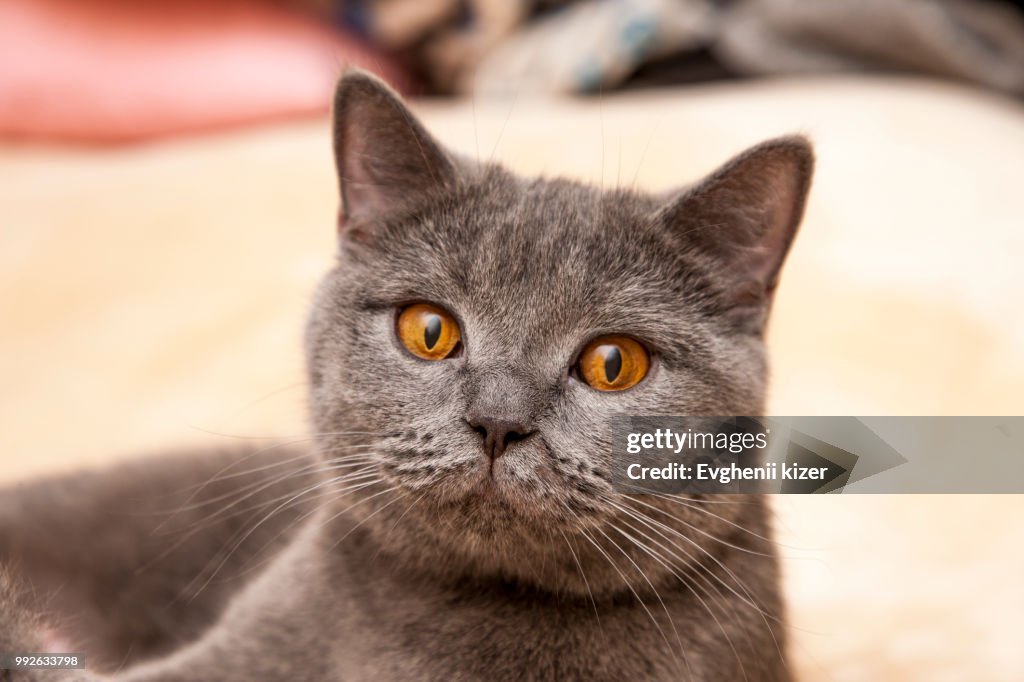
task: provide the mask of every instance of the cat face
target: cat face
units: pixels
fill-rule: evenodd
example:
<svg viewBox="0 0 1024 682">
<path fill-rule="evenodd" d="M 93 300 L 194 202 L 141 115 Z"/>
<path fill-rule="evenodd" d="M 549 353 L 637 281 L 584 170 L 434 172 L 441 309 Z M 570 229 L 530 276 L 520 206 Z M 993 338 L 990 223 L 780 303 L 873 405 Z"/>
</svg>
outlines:
<svg viewBox="0 0 1024 682">
<path fill-rule="evenodd" d="M 482 537 L 599 525 L 617 514 L 610 483 L 610 423 L 616 415 L 758 414 L 762 411 L 766 368 L 761 335 L 780 265 L 799 221 L 810 173 L 811 153 L 803 139 L 782 139 L 751 150 L 691 189 L 663 199 L 627 190 L 603 191 L 568 180 L 523 179 L 499 167 L 456 158 L 433 141 L 391 91 L 370 76 L 355 72 L 341 80 L 335 106 L 335 146 L 343 202 L 338 263 L 320 287 L 307 335 L 313 421 L 325 458 L 353 467 L 370 467 L 361 499 L 393 487 L 364 508 L 378 510 L 397 493 L 421 501 L 418 506 L 455 531 Z"/>
</svg>

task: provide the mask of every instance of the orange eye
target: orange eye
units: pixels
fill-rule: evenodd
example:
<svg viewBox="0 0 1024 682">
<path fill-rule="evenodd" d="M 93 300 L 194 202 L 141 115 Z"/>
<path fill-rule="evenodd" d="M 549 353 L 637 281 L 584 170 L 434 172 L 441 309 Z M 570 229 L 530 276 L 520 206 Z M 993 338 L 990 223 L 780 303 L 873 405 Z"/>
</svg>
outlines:
<svg viewBox="0 0 1024 682">
<path fill-rule="evenodd" d="M 459 326 L 451 315 L 439 307 L 426 303 L 418 303 L 405 308 L 398 317 L 397 328 L 399 338 L 409 351 L 421 358 L 429 360 L 442 360 L 452 355 L 461 338 Z"/>
<path fill-rule="evenodd" d="M 610 335 L 597 338 L 590 342 L 583 351 L 578 362 L 579 371 L 586 383 L 597 390 L 606 391 L 615 391 L 627 389 L 635 385 L 645 377 L 649 369 L 650 361 L 648 353 L 642 344 L 630 337 L 619 335 Z"/>
</svg>

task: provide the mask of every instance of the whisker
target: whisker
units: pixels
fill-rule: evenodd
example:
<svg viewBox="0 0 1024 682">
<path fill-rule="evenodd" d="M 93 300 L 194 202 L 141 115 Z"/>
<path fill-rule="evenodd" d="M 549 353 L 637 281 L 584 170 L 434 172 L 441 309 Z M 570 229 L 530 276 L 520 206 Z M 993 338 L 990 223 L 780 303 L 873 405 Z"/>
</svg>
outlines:
<svg viewBox="0 0 1024 682">
<path fill-rule="evenodd" d="M 334 479 L 329 479 L 311 486 L 293 495 L 274 509 L 245 531 L 243 535 L 233 542 L 220 561 L 210 574 L 189 599 L 189 602 L 193 601 L 210 583 L 223 567 L 234 553 L 254 532 L 271 518 L 298 500 L 314 491 L 339 482 Z M 339 494 L 347 494 L 379 483 L 381 479 L 375 479 L 349 486 L 342 491 L 333 491 Z M 188 591 L 196 581 L 192 580 L 183 591 Z"/>
<path fill-rule="evenodd" d="M 715 612 L 688 581 L 684 578 L 659 555 L 642 542 L 629 535 L 616 526 L 612 528 L 628 538 L 666 569 L 695 597 L 704 609 L 712 618 L 725 638 L 736 659 L 745 680 L 749 680 L 744 663 L 727 631 Z M 656 540 L 624 520 L 625 525 L 659 547 L 666 550 L 668 549 Z M 748 644 L 753 652 L 753 647 L 750 642 L 749 632 L 744 627 L 744 633 L 747 637 Z M 713 598 L 702 586 L 701 589 L 709 599 Z M 733 608 L 733 615 L 736 615 Z"/>
<path fill-rule="evenodd" d="M 745 553 L 766 558 L 773 558 L 773 555 L 742 547 L 726 541 L 719 537 L 710 533 L 667 511 L 631 496 L 630 500 L 649 508 L 673 519 L 686 526 L 695 532 L 715 542 L 735 550 Z"/>
<path fill-rule="evenodd" d="M 603 633 L 603 629 L 596 600 L 577 553 L 574 549 L 568 538 L 563 531 L 558 529 L 571 553 L 581 577 L 587 589 L 599 627 Z M 569 512 L 579 517 L 570 508 Z"/>
<path fill-rule="evenodd" d="M 770 539 L 760 535 L 737 523 L 705 508 L 701 505 L 691 504 L 689 500 L 672 495 L 659 493 L 650 493 L 652 496 L 667 500 L 690 509 L 693 509 L 717 519 L 739 530 L 767 543 L 772 543 Z"/>
<path fill-rule="evenodd" d="M 183 545 L 190 539 L 200 532 L 225 516 L 229 508 L 234 506 L 243 500 L 236 501 L 197 521 L 187 528 L 177 540 L 169 545 L 155 557 L 136 569 L 136 575 L 152 567 L 168 556 L 175 550 Z M 278 497 L 263 501 L 251 507 L 238 509 L 234 513 L 238 514 L 250 511 L 256 512 L 278 501 L 288 497 L 292 493 L 288 493 Z M 287 481 L 289 477 L 283 477 L 279 482 Z M 337 477 L 342 480 L 349 477 Z M 231 542 L 234 536 L 227 541 Z M 252 493 L 243 499 L 250 497 Z"/>
<path fill-rule="evenodd" d="M 334 466 L 321 462 L 314 462 L 301 468 L 269 480 L 257 481 L 230 492 L 218 496 L 193 505 L 180 507 L 175 513 L 195 510 L 234 497 L 241 496 L 212 513 L 207 519 L 214 519 L 218 518 L 238 504 L 249 498 L 290 479 L 307 475 L 312 476 L 351 466 L 358 466 L 371 460 L 369 456 L 353 456 L 347 464 Z M 171 520 L 170 518 L 165 520 L 154 529 L 154 533 Z"/>
<path fill-rule="evenodd" d="M 714 561 L 728 575 L 737 581 L 737 586 L 745 592 L 746 596 L 742 595 L 731 586 L 724 582 L 720 576 L 711 574 L 720 584 L 749 606 L 760 611 L 760 607 L 753 602 L 753 598 L 742 582 L 736 577 L 734 573 L 720 562 L 718 558 L 708 552 L 693 540 L 677 530 L 647 515 L 642 514 L 637 510 L 632 510 L 638 512 L 637 520 L 652 528 L 657 527 L 685 541 Z M 694 556 L 686 554 L 690 563 L 696 563 Z M 607 503 L 615 504 L 614 502 L 606 498 Z M 680 551 L 686 551 L 680 547 Z M 638 501 L 632 498 L 631 501 Z"/>
<path fill-rule="evenodd" d="M 331 549 L 335 548 L 355 531 L 370 519 L 380 513 L 393 504 L 404 498 L 406 494 L 397 496 L 369 514 L 332 544 Z M 324 525 L 332 521 L 357 506 L 377 497 L 400 489 L 400 486 L 396 485 L 362 499 L 338 513 L 328 519 Z"/>
<path fill-rule="evenodd" d="M 653 592 L 655 596 L 658 600 L 669 621 L 679 647 L 680 652 L 683 648 L 682 641 L 671 614 L 659 592 L 646 573 L 626 551 L 600 528 L 595 529 L 617 549 L 643 578 Z M 670 646 L 670 649 L 673 653 L 673 657 L 678 668 L 679 661 L 675 654 L 676 650 Z M 693 671 L 689 671 L 691 678 Z"/>
<path fill-rule="evenodd" d="M 672 646 L 660 625 L 654 615 L 632 585 L 628 579 L 611 558 L 590 534 L 584 529 L 580 529 L 581 535 L 590 542 L 609 563 L 613 569 L 622 579 L 626 586 L 644 610 L 659 633 L 668 648 L 671 650 Z"/>
<path fill-rule="evenodd" d="M 717 558 L 686 535 L 670 527 L 635 509 L 628 511 L 622 508 L 618 507 L 623 512 L 631 515 L 639 521 L 664 537 L 655 527 L 663 529 L 688 543 L 709 558 L 730 578 L 734 581 L 739 589 L 745 594 L 741 595 L 720 576 L 710 572 L 695 574 L 710 576 L 742 602 L 759 613 L 784 664 L 786 660 L 779 642 L 768 620 L 784 625 L 780 618 L 755 603 L 755 599 L 746 585 L 737 575 Z M 688 553 L 675 542 L 666 537 L 669 542 L 684 552 L 691 563 L 696 563 L 692 556 Z M 627 498 L 634 502 L 638 502 L 658 511 L 663 511 L 634 498 Z M 613 500 L 605 496 L 605 501 L 617 506 Z M 637 514 L 629 514 L 631 511 Z"/>
</svg>

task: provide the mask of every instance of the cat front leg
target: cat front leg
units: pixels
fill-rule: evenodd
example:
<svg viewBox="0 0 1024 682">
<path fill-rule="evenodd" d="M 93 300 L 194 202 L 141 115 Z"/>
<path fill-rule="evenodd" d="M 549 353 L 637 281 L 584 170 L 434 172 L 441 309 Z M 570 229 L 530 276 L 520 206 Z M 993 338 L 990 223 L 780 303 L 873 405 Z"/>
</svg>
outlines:
<svg viewBox="0 0 1024 682">
<path fill-rule="evenodd" d="M 103 469 L 17 484 L 0 491 L 0 563 L 6 564 L 16 580 L 32 590 L 50 622 L 50 650 L 83 651 L 94 670 L 107 671 L 164 656 L 196 639 L 214 623 L 231 597 L 284 546 L 306 510 L 307 498 L 285 503 L 297 492 L 312 486 L 315 467 L 304 450 L 262 441 L 226 450 L 196 451 L 126 462 Z"/>
</svg>

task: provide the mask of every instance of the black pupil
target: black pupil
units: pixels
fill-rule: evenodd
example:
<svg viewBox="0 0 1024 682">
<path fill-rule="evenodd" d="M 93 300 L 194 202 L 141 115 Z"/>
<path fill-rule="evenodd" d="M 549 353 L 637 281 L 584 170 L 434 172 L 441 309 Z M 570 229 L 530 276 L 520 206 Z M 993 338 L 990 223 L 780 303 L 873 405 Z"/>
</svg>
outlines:
<svg viewBox="0 0 1024 682">
<path fill-rule="evenodd" d="M 426 348 L 430 350 L 434 348 L 440 337 L 442 329 L 442 319 L 437 315 L 431 315 L 427 321 L 424 330 L 424 339 Z"/>
<path fill-rule="evenodd" d="M 604 354 L 605 375 L 609 382 L 614 382 L 621 372 L 622 366 L 622 356 L 620 350 L 617 346 L 611 346 Z"/>
</svg>

